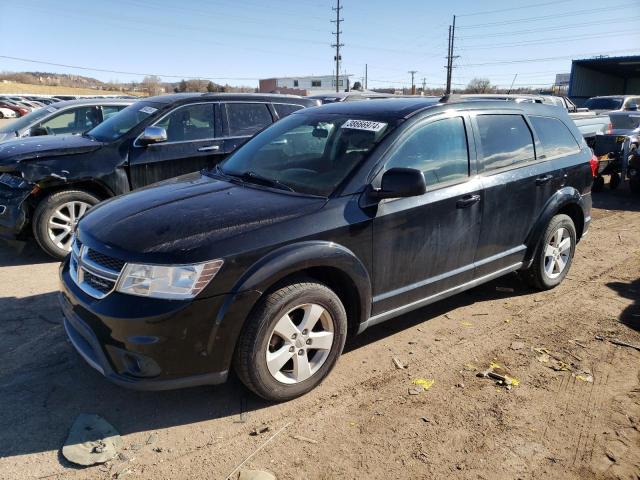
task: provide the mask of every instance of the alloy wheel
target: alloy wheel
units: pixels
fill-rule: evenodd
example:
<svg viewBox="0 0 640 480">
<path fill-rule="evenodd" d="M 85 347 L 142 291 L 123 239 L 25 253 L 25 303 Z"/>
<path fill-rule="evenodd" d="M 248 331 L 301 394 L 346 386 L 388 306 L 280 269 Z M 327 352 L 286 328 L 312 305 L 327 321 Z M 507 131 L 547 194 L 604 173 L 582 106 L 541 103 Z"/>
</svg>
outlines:
<svg viewBox="0 0 640 480">
<path fill-rule="evenodd" d="M 565 269 L 570 257 L 572 244 L 571 243 L 571 238 L 568 228 L 560 227 L 551 237 L 545 249 L 544 264 L 544 269 L 547 276 L 552 279 L 559 277 Z"/>
<path fill-rule="evenodd" d="M 277 381 L 287 384 L 295 384 L 305 381 L 319 370 L 326 361 L 328 357 L 334 342 L 334 322 L 328 311 L 323 307 L 317 304 L 303 304 L 290 310 L 277 321 L 270 336 L 266 353 L 266 361 L 269 372 Z"/>
<path fill-rule="evenodd" d="M 59 248 L 68 252 L 71 250 L 71 246 L 73 233 L 77 224 L 80 219 L 91 207 L 89 203 L 81 201 L 69 201 L 57 207 L 50 216 L 47 223 L 47 229 L 49 237 L 54 244 Z"/>
</svg>

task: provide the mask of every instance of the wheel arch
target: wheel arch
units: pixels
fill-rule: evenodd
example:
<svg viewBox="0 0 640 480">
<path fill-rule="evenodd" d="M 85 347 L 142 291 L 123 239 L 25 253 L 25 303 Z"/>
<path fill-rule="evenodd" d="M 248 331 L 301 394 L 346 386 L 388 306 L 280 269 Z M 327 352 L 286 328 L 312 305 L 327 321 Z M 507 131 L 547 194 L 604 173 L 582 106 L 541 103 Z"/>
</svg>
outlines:
<svg viewBox="0 0 640 480">
<path fill-rule="evenodd" d="M 52 184 L 47 184 L 42 186 L 38 185 L 31 194 L 26 205 L 28 205 L 28 224 L 32 221 L 34 212 L 39 203 L 47 197 L 56 193 L 67 190 L 80 190 L 94 195 L 102 201 L 115 195 L 108 187 L 100 182 L 92 180 L 85 180 L 87 181 L 68 182 Z"/>
<path fill-rule="evenodd" d="M 579 242 L 584 232 L 585 222 L 585 211 L 583 205 L 583 200 L 581 195 L 574 187 L 564 187 L 558 191 L 549 199 L 530 232 L 526 242 L 527 248 L 525 256 L 525 264 L 527 268 L 530 266 L 543 234 L 549 222 L 555 215 L 562 214 L 568 215 L 572 220 L 576 229 L 576 240 Z"/>
<path fill-rule="evenodd" d="M 327 241 L 307 241 L 278 248 L 254 263 L 241 277 L 236 283 L 233 289 L 234 296 L 244 291 L 256 291 L 260 293 L 255 303 L 266 293 L 289 279 L 299 276 L 307 276 L 327 285 L 339 296 L 347 312 L 350 333 L 356 332 L 360 324 L 370 316 L 371 306 L 371 283 L 368 271 L 356 255 L 346 247 Z"/>
</svg>

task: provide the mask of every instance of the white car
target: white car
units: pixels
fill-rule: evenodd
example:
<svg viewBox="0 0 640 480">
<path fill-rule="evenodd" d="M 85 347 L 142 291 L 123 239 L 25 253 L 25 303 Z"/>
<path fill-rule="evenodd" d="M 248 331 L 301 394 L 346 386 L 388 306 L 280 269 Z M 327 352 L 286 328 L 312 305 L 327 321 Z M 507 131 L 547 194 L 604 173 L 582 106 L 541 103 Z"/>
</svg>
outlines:
<svg viewBox="0 0 640 480">
<path fill-rule="evenodd" d="M 5 108 L 0 107 L 0 119 L 9 118 L 16 118 L 17 116 L 16 112 L 12 110 Z"/>
</svg>

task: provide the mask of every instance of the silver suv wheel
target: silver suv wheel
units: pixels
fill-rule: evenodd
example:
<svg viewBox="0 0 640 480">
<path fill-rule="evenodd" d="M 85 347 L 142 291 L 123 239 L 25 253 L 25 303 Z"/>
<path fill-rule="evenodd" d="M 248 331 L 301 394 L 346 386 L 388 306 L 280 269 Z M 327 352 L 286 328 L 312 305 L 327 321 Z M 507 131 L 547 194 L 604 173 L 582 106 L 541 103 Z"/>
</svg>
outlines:
<svg viewBox="0 0 640 480">
<path fill-rule="evenodd" d="M 554 279 L 560 276 L 566 267 L 570 257 L 572 244 L 571 237 L 568 229 L 560 227 L 551 237 L 545 249 L 544 268 L 546 274 L 549 278 Z"/>
<path fill-rule="evenodd" d="M 52 212 L 47 222 L 47 229 L 48 235 L 52 243 L 59 248 L 68 252 L 71 250 L 72 236 L 76 226 L 81 217 L 91 208 L 91 204 L 83 201 L 71 201 L 61 205 Z"/>
<path fill-rule="evenodd" d="M 319 370 L 329 356 L 334 340 L 334 322 L 328 311 L 323 307 L 317 304 L 303 304 L 290 310 L 277 321 L 271 333 L 266 352 L 266 359 L 268 370 L 277 381 L 287 384 L 293 384 L 305 381 Z"/>
</svg>

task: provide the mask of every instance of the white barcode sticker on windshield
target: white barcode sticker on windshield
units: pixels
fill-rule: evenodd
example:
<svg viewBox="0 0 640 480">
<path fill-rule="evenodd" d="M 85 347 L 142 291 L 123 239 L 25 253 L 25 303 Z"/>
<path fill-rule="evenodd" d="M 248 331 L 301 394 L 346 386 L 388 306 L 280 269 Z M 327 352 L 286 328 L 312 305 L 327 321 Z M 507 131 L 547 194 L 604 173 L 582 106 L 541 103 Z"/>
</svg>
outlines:
<svg viewBox="0 0 640 480">
<path fill-rule="evenodd" d="M 148 106 L 142 107 L 139 111 L 150 115 L 156 112 L 157 110 L 158 109 Z"/>
<path fill-rule="evenodd" d="M 47 110 L 48 111 L 51 113 L 53 113 L 57 111 L 57 109 L 53 107 L 48 107 Z"/>
<path fill-rule="evenodd" d="M 350 119 L 343 124 L 341 128 L 346 129 L 352 129 L 370 131 L 374 132 L 378 132 L 387 126 L 388 123 L 365 120 L 356 120 Z"/>
</svg>

